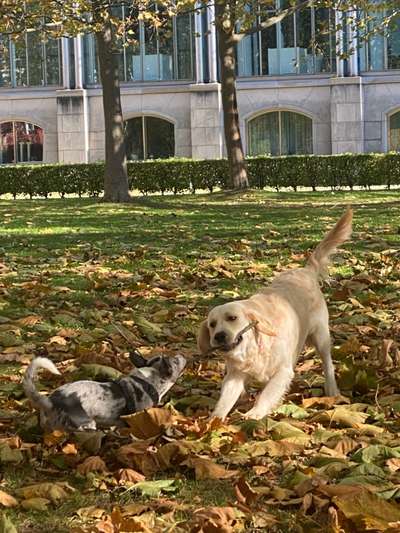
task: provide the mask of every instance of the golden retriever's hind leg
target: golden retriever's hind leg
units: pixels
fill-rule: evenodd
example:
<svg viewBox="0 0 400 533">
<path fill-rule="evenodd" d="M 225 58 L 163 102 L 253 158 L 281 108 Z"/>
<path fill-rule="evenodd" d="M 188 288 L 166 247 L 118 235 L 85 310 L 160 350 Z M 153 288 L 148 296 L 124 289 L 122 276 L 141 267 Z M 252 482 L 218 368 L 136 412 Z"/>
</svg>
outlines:
<svg viewBox="0 0 400 533">
<path fill-rule="evenodd" d="M 314 345 L 321 357 L 325 379 L 324 389 L 327 396 L 335 396 L 340 395 L 340 392 L 336 382 L 334 366 L 332 361 L 331 352 L 331 340 L 328 326 L 324 324 L 320 324 L 313 334 L 310 338 L 311 341 Z"/>
</svg>

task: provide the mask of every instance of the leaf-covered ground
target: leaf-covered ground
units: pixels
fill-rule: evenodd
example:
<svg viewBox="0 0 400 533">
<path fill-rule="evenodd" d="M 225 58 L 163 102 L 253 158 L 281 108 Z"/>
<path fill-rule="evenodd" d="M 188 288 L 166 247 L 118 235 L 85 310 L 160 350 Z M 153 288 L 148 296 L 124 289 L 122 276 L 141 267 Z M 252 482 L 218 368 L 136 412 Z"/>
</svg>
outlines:
<svg viewBox="0 0 400 533">
<path fill-rule="evenodd" d="M 228 195 L 141 198 L 126 206 L 104 205 L 91 200 L 1 201 L 0 296 L 0 516 L 0 532 L 57 532 L 188 531 L 197 532 L 262 531 L 281 532 L 400 531 L 400 297 L 400 199 L 398 191 L 360 193 L 252 193 Z M 295 380 L 283 404 L 275 413 L 261 422 L 243 421 L 239 414 L 257 391 L 257 383 L 225 424 L 206 419 L 218 396 L 223 369 L 221 359 L 198 360 L 194 336 L 209 307 L 239 296 L 245 297 L 270 280 L 273 272 L 303 264 L 305 256 L 350 202 L 355 208 L 354 238 L 337 257 L 324 290 L 329 302 L 334 357 L 343 398 L 323 398 L 321 362 L 310 348 L 299 359 Z M 132 344 L 145 355 L 182 353 L 193 360 L 171 393 L 165 407 L 130 416 L 128 430 L 69 435 L 58 433 L 43 436 L 21 388 L 21 377 L 33 355 L 47 355 L 59 366 L 61 378 L 42 373 L 39 385 L 44 391 L 80 377 L 108 378 L 131 368 L 127 352 Z M 129 335 L 130 344 L 116 331 L 115 323 Z"/>
</svg>

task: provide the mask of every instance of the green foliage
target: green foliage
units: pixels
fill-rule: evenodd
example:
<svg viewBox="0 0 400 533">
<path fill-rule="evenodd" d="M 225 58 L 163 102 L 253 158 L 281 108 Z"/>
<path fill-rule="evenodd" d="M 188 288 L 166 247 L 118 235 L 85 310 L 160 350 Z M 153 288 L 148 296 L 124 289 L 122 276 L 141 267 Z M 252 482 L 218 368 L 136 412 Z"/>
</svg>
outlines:
<svg viewBox="0 0 400 533">
<path fill-rule="evenodd" d="M 298 156 L 275 157 L 261 156 L 247 159 L 250 187 L 257 189 L 272 188 L 278 191 L 287 188 L 309 187 L 315 190 L 319 187 L 329 187 L 333 189 L 360 187 L 369 188 L 373 185 L 391 186 L 400 184 L 400 153 L 381 154 L 302 155 Z M 104 163 L 99 163 L 81 164 L 13 165 L 0 167 L 0 194 L 22 195 L 32 197 L 47 197 L 53 193 L 58 193 L 62 198 L 67 194 L 98 196 L 103 190 Z M 212 160 L 170 159 L 128 163 L 129 185 L 131 190 L 139 190 L 142 194 L 171 192 L 175 194 L 203 190 L 212 192 L 216 188 L 228 189 L 228 164 L 226 159 Z"/>
</svg>

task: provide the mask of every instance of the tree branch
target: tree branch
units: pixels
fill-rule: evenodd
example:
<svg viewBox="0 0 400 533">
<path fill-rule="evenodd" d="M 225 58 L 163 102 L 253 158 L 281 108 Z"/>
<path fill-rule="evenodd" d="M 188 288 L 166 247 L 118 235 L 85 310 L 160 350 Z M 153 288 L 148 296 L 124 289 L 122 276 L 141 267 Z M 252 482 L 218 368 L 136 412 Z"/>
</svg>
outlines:
<svg viewBox="0 0 400 533">
<path fill-rule="evenodd" d="M 250 35 L 275 25 L 282 20 L 288 16 L 296 12 L 306 8 L 312 6 L 315 0 L 303 0 L 303 1 L 280 12 L 274 16 L 270 17 L 265 21 L 258 24 L 246 30 L 240 31 L 235 32 L 235 41 L 240 42 L 246 35 Z"/>
</svg>

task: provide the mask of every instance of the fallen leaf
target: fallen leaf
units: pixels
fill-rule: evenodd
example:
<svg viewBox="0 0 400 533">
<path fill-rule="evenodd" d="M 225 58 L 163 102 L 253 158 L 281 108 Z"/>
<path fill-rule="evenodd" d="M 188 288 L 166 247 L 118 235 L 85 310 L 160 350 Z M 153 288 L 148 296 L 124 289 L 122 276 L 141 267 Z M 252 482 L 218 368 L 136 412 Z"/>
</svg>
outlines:
<svg viewBox="0 0 400 533">
<path fill-rule="evenodd" d="M 5 492 L 0 490 L 0 505 L 4 506 L 5 507 L 13 507 L 18 505 L 18 501 L 12 496 Z"/>
<path fill-rule="evenodd" d="M 101 457 L 97 456 L 92 456 L 85 459 L 84 462 L 78 465 L 77 470 L 81 475 L 86 475 L 91 472 L 99 472 L 104 473 L 108 472 L 107 466 Z"/>
</svg>

